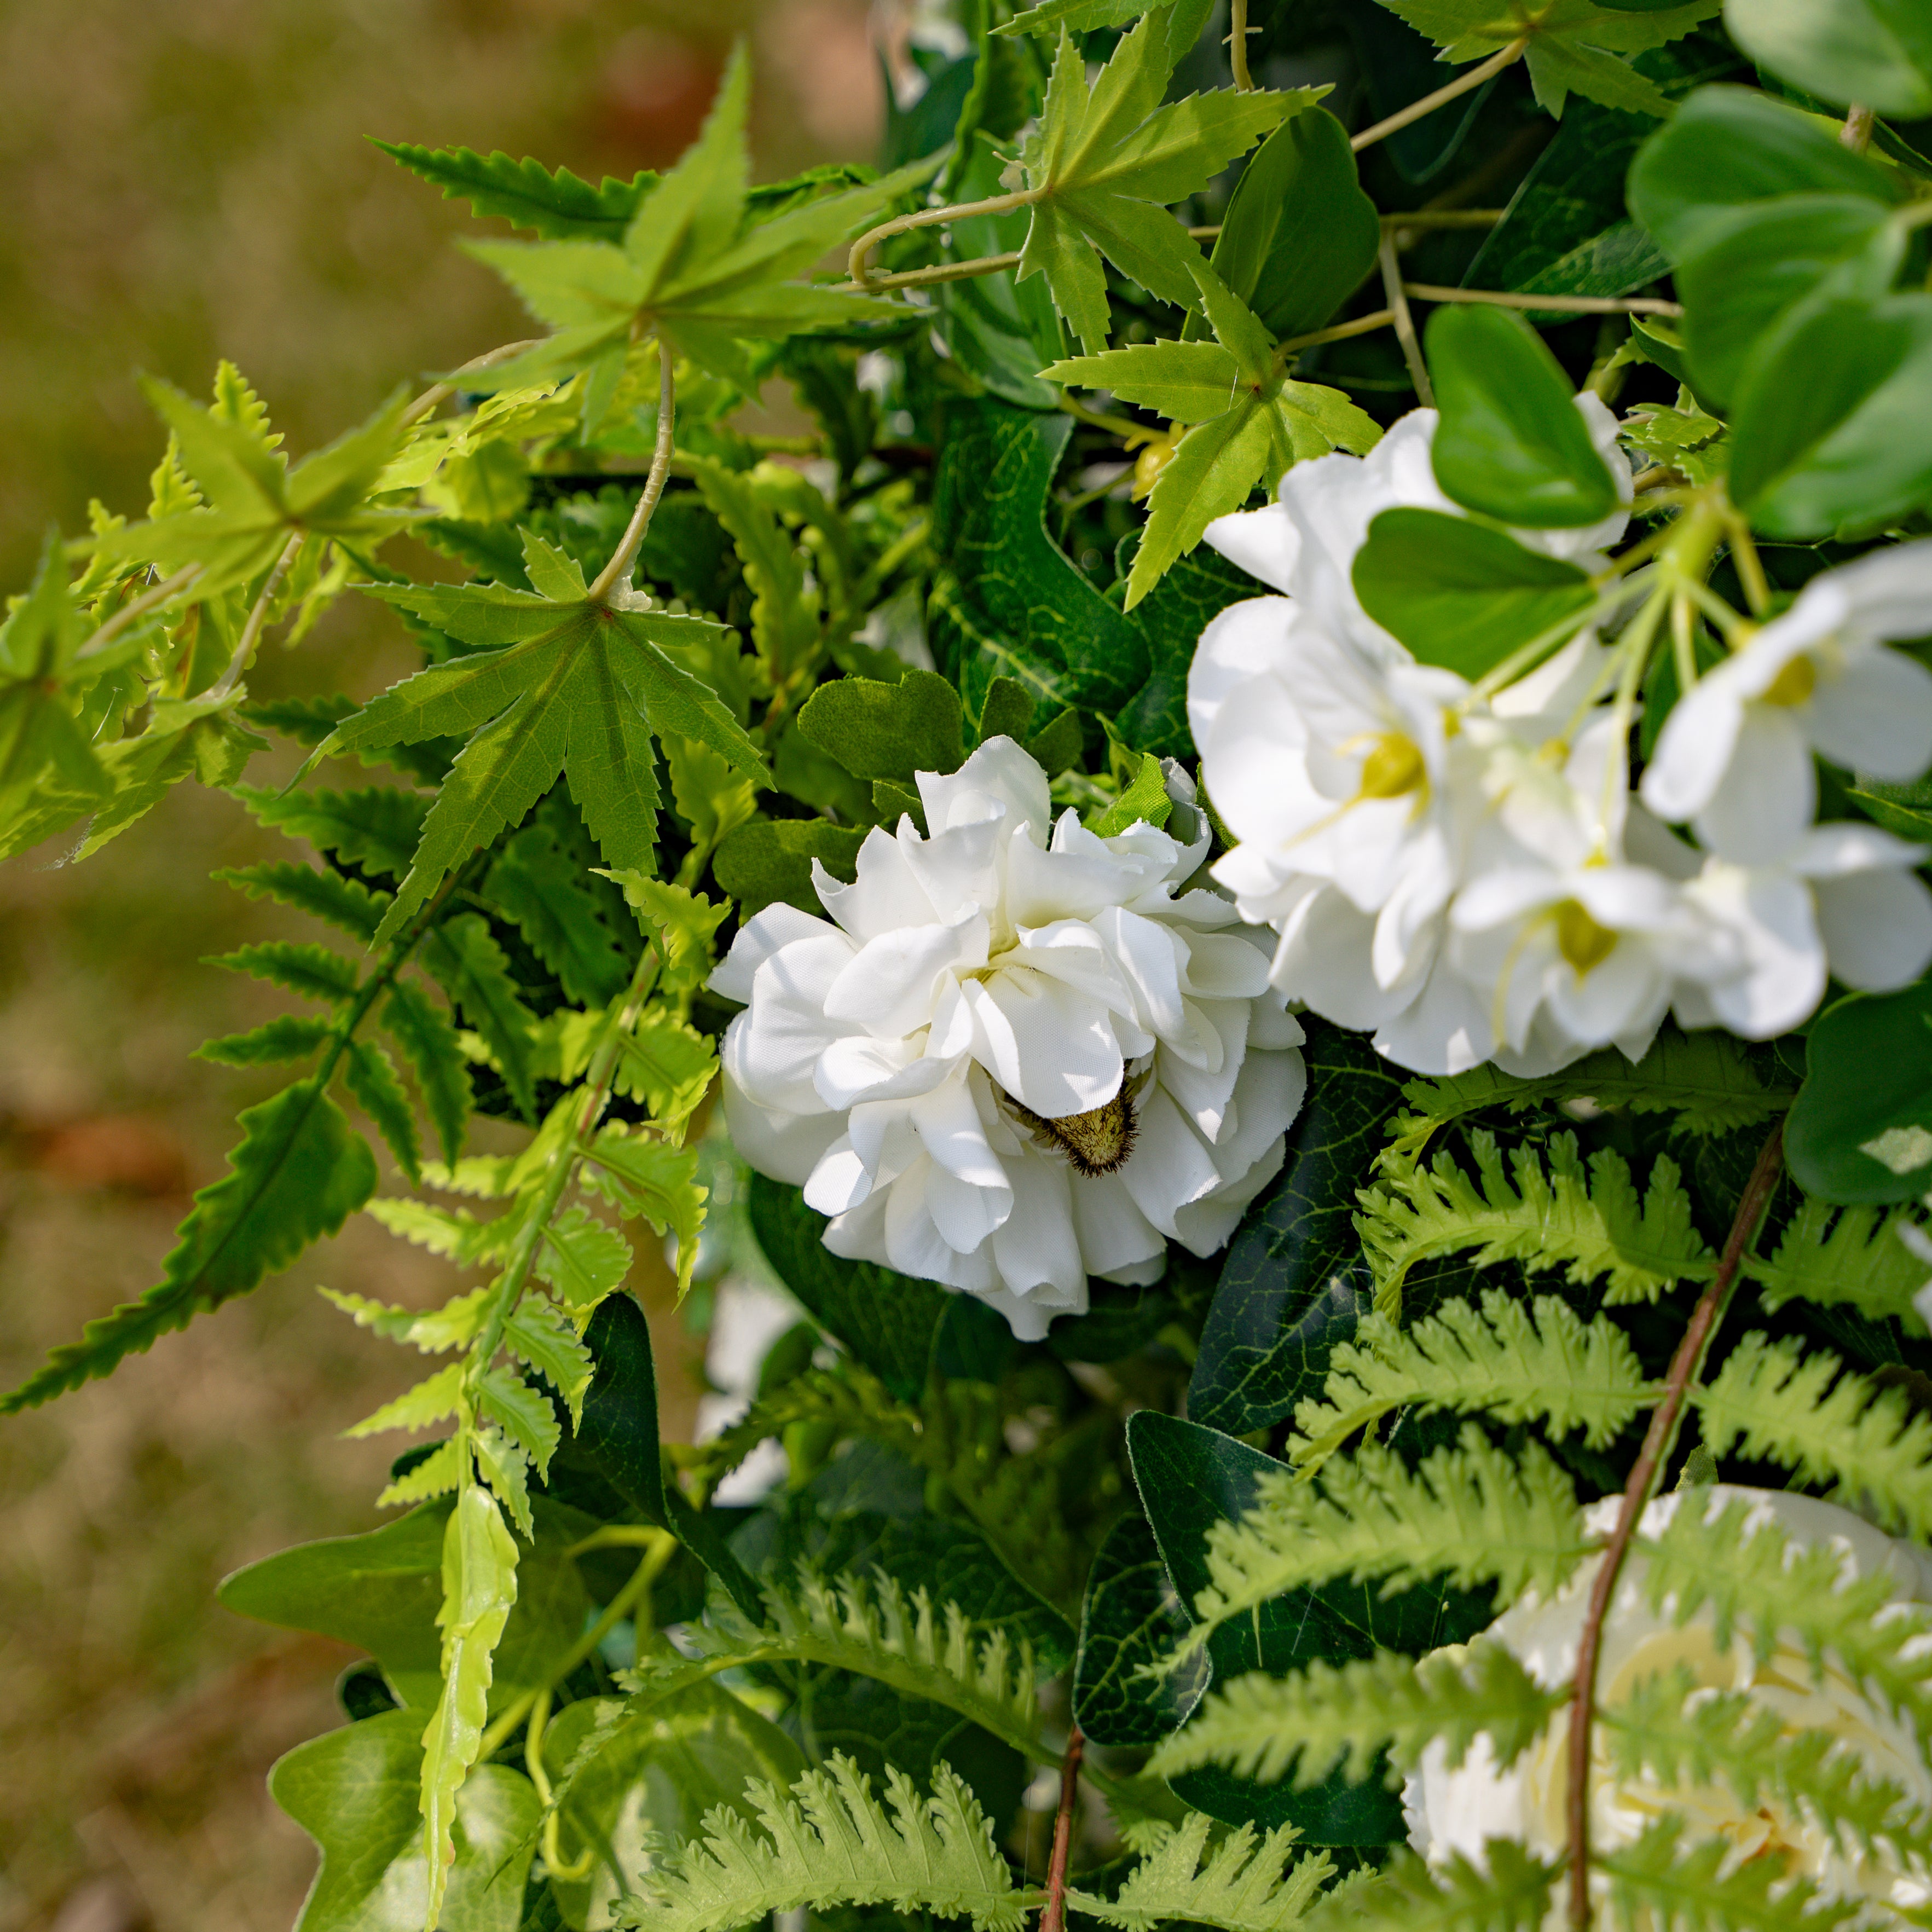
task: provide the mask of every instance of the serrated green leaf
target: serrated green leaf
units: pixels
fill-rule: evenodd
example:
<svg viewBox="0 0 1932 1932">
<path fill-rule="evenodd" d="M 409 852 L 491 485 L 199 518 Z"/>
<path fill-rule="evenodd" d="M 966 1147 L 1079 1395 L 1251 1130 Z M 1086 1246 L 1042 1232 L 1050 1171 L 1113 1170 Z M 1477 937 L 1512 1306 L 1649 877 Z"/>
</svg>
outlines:
<svg viewBox="0 0 1932 1932">
<path fill-rule="evenodd" d="M 1140 344 L 1098 354 L 1057 361 L 1040 372 L 1048 380 L 1111 392 L 1122 401 L 1158 412 L 1173 422 L 1192 424 L 1222 416 L 1234 406 L 1240 371 L 1232 356 L 1217 343 L 1167 341 Z"/>
<path fill-rule="evenodd" d="M 386 1051 L 376 1042 L 352 1038 L 346 1048 L 345 1080 L 347 1088 L 382 1136 L 405 1174 L 414 1184 L 421 1183 L 421 1144 L 409 1098 Z"/>
<path fill-rule="evenodd" d="M 607 176 L 596 188 L 565 167 L 552 171 L 530 158 L 516 161 L 499 149 L 486 157 L 466 147 L 436 148 L 372 140 L 372 144 L 408 170 L 441 189 L 443 198 L 466 200 L 478 217 L 502 218 L 550 240 L 584 239 L 619 242 L 643 197 L 657 184 L 658 175 L 646 169 L 626 182 Z"/>
<path fill-rule="evenodd" d="M 1915 1335 L 1925 1326 L 1915 1301 L 1932 1274 L 1926 1261 L 1902 1237 L 1919 1226 L 1918 1217 L 1906 1208 L 1886 1214 L 1869 1204 L 1840 1210 L 1809 1195 L 1804 1197 L 1770 1256 L 1747 1253 L 1742 1270 L 1757 1286 L 1767 1312 L 1798 1297 L 1820 1306 L 1850 1305 L 1868 1321 L 1896 1319 Z"/>
<path fill-rule="evenodd" d="M 476 1384 L 481 1409 L 496 1421 L 532 1460 L 540 1478 L 547 1474 L 550 1460 L 561 1438 L 560 1429 L 549 1402 L 516 1374 L 500 1366 L 487 1370 Z"/>
<path fill-rule="evenodd" d="M 506 1346 L 525 1364 L 544 1376 L 564 1398 L 571 1414 L 573 1429 L 580 1424 L 583 1400 L 593 1372 L 593 1359 L 572 1327 L 546 1300 L 525 1295 L 506 1322 L 504 1334 Z"/>
<path fill-rule="evenodd" d="M 513 1526 L 526 1538 L 534 1538 L 535 1528 L 528 1488 L 530 1462 L 524 1451 L 497 1430 L 487 1425 L 477 1430 L 472 1439 L 478 1474 L 508 1514 Z"/>
<path fill-rule="evenodd" d="M 211 876 L 242 891 L 252 898 L 266 897 L 326 920 L 366 943 L 374 938 L 387 897 L 338 872 L 290 862 L 280 862 L 218 870 Z"/>
<path fill-rule="evenodd" d="M 590 1151 L 583 1172 L 582 1185 L 616 1205 L 626 1215 L 641 1215 L 657 1234 L 675 1233 L 678 1241 L 677 1270 L 680 1294 L 688 1288 L 697 1257 L 697 1242 L 704 1222 L 707 1190 L 696 1183 L 697 1161 L 694 1154 L 652 1136 L 628 1133 L 620 1124 L 611 1123 L 601 1129 Z"/>
<path fill-rule="evenodd" d="M 1492 1838 L 1486 1841 L 1479 1864 L 1458 1850 L 1435 1868 L 1401 1847 L 1372 1880 L 1332 1891 L 1308 1916 L 1309 1932 L 1534 1932 L 1545 1922 L 1560 1864 L 1535 1856 L 1512 1838 Z"/>
<path fill-rule="evenodd" d="M 1291 1846 L 1299 1834 L 1293 1827 L 1280 1827 L 1258 1837 L 1252 1826 L 1241 1826 L 1208 1853 L 1207 1841 L 1214 1821 L 1198 1812 L 1192 1814 L 1135 1866 L 1112 1899 L 1072 1887 L 1067 1894 L 1070 1905 L 1125 1932 L 1148 1932 L 1174 1921 L 1223 1928 L 1223 1932 L 1286 1932 L 1300 1924 L 1335 1868 L 1328 1853 L 1318 1850 L 1289 1862 Z"/>
<path fill-rule="evenodd" d="M 340 1003 L 355 996 L 360 977 L 356 964 L 318 944 L 283 941 L 268 941 L 246 945 L 230 953 L 208 957 L 202 962 L 274 983 L 302 996 L 332 1003 Z"/>
<path fill-rule="evenodd" d="M 259 822 L 304 840 L 366 870 L 399 875 L 407 871 L 430 801 L 422 795 L 379 786 L 344 792 L 322 789 L 280 794 L 247 787 L 238 788 L 238 796 Z"/>
<path fill-rule="evenodd" d="M 383 1022 L 408 1057 L 446 1161 L 454 1162 L 460 1154 L 472 1101 L 469 1072 L 453 1028 L 443 1012 L 416 987 L 400 980 L 394 981 L 382 1016 Z"/>
<path fill-rule="evenodd" d="M 508 840 L 490 872 L 485 890 L 490 900 L 515 922 L 536 956 L 556 975 L 568 998 L 586 1006 L 604 1006 L 622 991 L 629 978 L 629 965 L 602 919 L 598 900 L 586 887 L 585 874 L 545 826 L 533 824 Z"/>
<path fill-rule="evenodd" d="M 462 1462 L 458 1442 L 452 1437 L 385 1486 L 376 1499 L 378 1508 L 416 1504 L 454 1491 L 462 1481 Z M 411 1824 L 416 1822 L 416 1795 L 412 1780 L 410 1795 Z"/>
<path fill-rule="evenodd" d="M 333 1305 L 350 1316 L 356 1323 L 390 1340 L 412 1346 L 424 1353 L 440 1353 L 468 1343 L 478 1331 L 488 1315 L 490 1290 L 484 1287 L 452 1298 L 436 1310 L 416 1310 L 386 1304 L 349 1292 L 324 1288 L 317 1291 Z M 365 1210 L 394 1232 L 402 1233 L 436 1252 L 455 1255 L 459 1260 L 473 1260 L 482 1246 L 478 1226 L 464 1216 L 450 1216 L 410 1198 L 372 1201 Z M 410 1225 L 416 1216 L 434 1216 L 446 1224 L 453 1220 L 466 1223 L 464 1242 L 422 1239 L 420 1225 Z"/>
<path fill-rule="evenodd" d="M 334 1034 L 334 1022 L 324 1018 L 304 1016 L 282 1016 L 246 1033 L 220 1036 L 206 1042 L 195 1051 L 194 1057 L 223 1065 L 240 1066 L 278 1064 L 304 1058 L 318 1049 Z"/>
<path fill-rule="evenodd" d="M 413 1432 L 454 1416 L 462 1397 L 466 1362 L 459 1360 L 448 1364 L 343 1432 L 345 1438 L 358 1439 L 395 1430 Z"/>
<path fill-rule="evenodd" d="M 419 950 L 422 962 L 488 1046 L 520 1108 L 528 1118 L 536 1109 L 530 1055 L 536 1019 L 509 974 L 507 958 L 490 934 L 488 923 L 478 914 L 465 913 L 441 920 L 426 936 Z M 447 1071 L 438 1076 L 448 1083 Z"/>
</svg>

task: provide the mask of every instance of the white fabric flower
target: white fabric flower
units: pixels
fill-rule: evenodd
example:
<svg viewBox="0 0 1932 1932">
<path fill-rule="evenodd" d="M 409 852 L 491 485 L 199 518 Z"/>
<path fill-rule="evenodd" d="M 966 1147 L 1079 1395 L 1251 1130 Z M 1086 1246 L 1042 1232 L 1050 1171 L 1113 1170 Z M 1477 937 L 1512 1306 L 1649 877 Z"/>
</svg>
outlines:
<svg viewBox="0 0 1932 1932">
<path fill-rule="evenodd" d="M 1779 862 L 1810 826 L 1817 802 L 1812 752 L 1879 780 L 1910 781 L 1932 765 L 1932 670 L 1885 643 L 1932 632 L 1932 539 L 1888 548 L 1813 578 L 1789 610 L 1756 632 L 1736 653 L 1701 677 L 1667 717 L 1642 784 L 1644 800 L 1663 819 L 1692 824 L 1701 842 L 1721 857 L 1748 866 Z"/>
<path fill-rule="evenodd" d="M 1264 583 L 1292 597 L 1311 622 L 1330 639 L 1353 645 L 1373 662 L 1407 661 L 1409 653 L 1364 610 L 1352 586 L 1352 566 L 1376 517 L 1394 507 L 1426 508 L 1462 518 L 1468 513 L 1446 496 L 1435 480 L 1430 454 L 1438 412 L 1420 408 L 1400 418 L 1364 458 L 1339 452 L 1296 464 L 1282 477 L 1276 502 L 1259 511 L 1230 513 L 1208 524 L 1205 541 Z M 1526 548 L 1593 569 L 1603 562 L 1602 553 L 1623 536 L 1633 496 L 1630 465 L 1618 445 L 1616 418 L 1593 392 L 1574 399 L 1595 446 L 1616 483 L 1621 506 L 1600 523 L 1580 529 L 1510 531 Z"/>
<path fill-rule="evenodd" d="M 1039 1340 L 1054 1314 L 1085 1309 L 1088 1275 L 1135 1283 L 1160 1275 L 1168 1238 L 1204 1256 L 1225 1242 L 1247 1202 L 1277 1171 L 1305 1084 L 1298 1027 L 1268 986 L 1267 935 L 1244 928 L 1226 898 L 1184 886 L 1206 854 L 1206 835 L 1186 847 L 1145 823 L 1103 840 L 1067 813 L 1053 823 L 1045 772 L 1010 739 L 991 739 L 953 776 L 918 775 L 929 835 L 903 817 L 896 833 L 869 832 L 850 886 L 814 868 L 830 922 L 780 904 L 748 921 L 711 984 L 747 1006 L 728 1029 L 722 1054 L 727 1119 L 739 1151 L 761 1172 L 803 1186 L 835 1251 L 977 1294 L 1001 1310 L 1022 1340 Z"/>
<path fill-rule="evenodd" d="M 1688 1664 L 1703 1694 L 1740 1691 L 1790 1730 L 1825 1728 L 1858 1755 L 1871 1774 L 1897 1781 L 1918 1807 L 1932 1806 L 1932 1781 L 1908 1727 L 1876 1708 L 1832 1662 L 1820 1670 L 1802 1649 L 1780 1643 L 1761 1662 L 1742 1635 L 1720 1646 L 1708 1604 L 1680 1628 L 1652 1612 L 1644 1597 L 1645 1559 L 1634 1550 L 1624 1567 L 1604 1626 L 1598 1677 L 1599 1707 L 1612 1711 L 1642 1678 Z M 1591 1843 L 1605 1852 L 1630 1844 L 1660 1815 L 1682 1816 L 1693 1840 L 1721 1838 L 1738 1860 L 1774 1853 L 1781 1874 L 1805 1876 L 1836 1896 L 1910 1908 L 1932 1901 L 1927 1873 L 1904 1870 L 1888 1851 L 1860 1851 L 1762 1794 L 1748 1808 L 1724 1784 L 1660 1786 L 1650 1778 L 1618 1775 L 1600 1732 L 1594 1738 L 1589 1791 Z M 1454 1771 L 1438 1740 L 1404 1786 L 1411 1843 L 1434 1864 L 1457 1852 L 1480 1862 L 1486 1840 L 1508 1837 L 1547 1857 L 1566 1849 L 1567 1709 L 1504 1772 L 1484 1733 Z M 1640 1533 L 1656 1535 L 1681 1507 L 1718 1509 L 1741 1499 L 1750 1505 L 1749 1528 L 1774 1524 L 1798 1545 L 1829 1547 L 1858 1575 L 1887 1575 L 1900 1600 L 1932 1602 L 1932 1561 L 1838 1507 L 1792 1493 L 1714 1486 L 1660 1497 L 1645 1510 Z M 1598 1566 L 1586 1564 L 1552 1601 L 1519 1603 L 1490 1628 L 1541 1685 L 1555 1690 L 1573 1678 L 1587 1601 Z M 1598 1535 L 1612 1528 L 1621 1499 L 1610 1497 L 1592 1507 L 1586 1521 Z"/>
</svg>

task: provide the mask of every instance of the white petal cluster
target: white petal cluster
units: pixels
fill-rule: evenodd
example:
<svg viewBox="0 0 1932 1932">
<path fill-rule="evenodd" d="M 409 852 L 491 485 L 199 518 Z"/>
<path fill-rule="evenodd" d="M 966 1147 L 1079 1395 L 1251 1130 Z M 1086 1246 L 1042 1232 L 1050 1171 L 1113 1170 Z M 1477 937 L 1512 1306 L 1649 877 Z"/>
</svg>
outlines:
<svg viewBox="0 0 1932 1932">
<path fill-rule="evenodd" d="M 1405 416 L 1366 459 L 1336 453 L 1291 469 L 1275 504 L 1210 524 L 1207 540 L 1283 594 L 1235 604 L 1208 625 L 1190 672 L 1189 713 L 1208 796 L 1238 842 L 1214 869 L 1246 917 L 1277 932 L 1274 984 L 1338 1024 L 1372 1030 L 1378 1050 L 1409 1068 L 1442 1076 L 1492 1059 L 1517 1073 L 1542 1073 L 1610 1043 L 1640 1057 L 1666 1015 L 1760 1039 L 1789 1030 L 1816 1007 L 1828 976 L 1874 992 L 1909 984 L 1932 959 L 1932 896 L 1912 872 L 1925 852 L 1864 823 L 1816 824 L 1813 750 L 1874 778 L 1912 778 L 1932 763 L 1932 672 L 1885 642 L 1932 632 L 1932 542 L 1903 545 L 1824 574 L 1690 691 L 1670 715 L 1636 795 L 1613 704 L 1613 652 L 1588 631 L 1526 677 L 1491 693 L 1414 658 L 1362 608 L 1350 572 L 1374 518 L 1395 506 L 1462 514 L 1438 489 L 1429 464 L 1435 412 Z M 1511 532 L 1526 547 L 1596 570 L 1628 520 L 1622 509 L 1588 530 Z M 1630 475 L 1609 410 L 1587 393 L 1576 404 L 1628 502 Z M 1668 829 L 1688 822 L 1697 846 Z"/>
<path fill-rule="evenodd" d="M 1692 1701 L 1737 1692 L 1774 1717 L 1782 1730 L 1824 1730 L 1858 1758 L 1862 1771 L 1900 1785 L 1916 1809 L 1932 1805 L 1932 1781 L 1909 1726 L 1873 1704 L 1838 1668 L 1780 1642 L 1761 1658 L 1742 1632 L 1720 1644 L 1708 1604 L 1680 1627 L 1652 1612 L 1645 1596 L 1645 1559 L 1634 1550 L 1622 1572 L 1603 1629 L 1598 1676 L 1599 1708 L 1612 1713 L 1641 1680 L 1688 1666 L 1695 1681 Z M 1760 1790 L 1747 1807 L 1724 1783 L 1660 1784 L 1652 1777 L 1619 1773 L 1601 1729 L 1593 1738 L 1588 1796 L 1592 1849 L 1609 1854 L 1629 1845 L 1661 1816 L 1683 1819 L 1690 1841 L 1720 1838 L 1737 1862 L 1768 1854 L 1780 1876 L 1804 1877 L 1836 1898 L 1909 1909 L 1932 1903 L 1932 1873 L 1904 1867 L 1887 1845 L 1861 1849 Z M 1547 1858 L 1567 1849 L 1567 1707 L 1506 1770 L 1498 1768 L 1489 1735 L 1480 1734 L 1459 1767 L 1449 1769 L 1442 1742 L 1432 1743 L 1404 1790 L 1410 1841 L 1432 1864 L 1458 1852 L 1481 1863 L 1486 1840 L 1509 1838 Z M 1773 1525 L 1797 1545 L 1832 1550 L 1850 1574 L 1887 1576 L 1899 1601 L 1932 1602 L 1932 1561 L 1838 1507 L 1793 1493 L 1715 1486 L 1668 1494 L 1646 1508 L 1640 1534 L 1659 1534 L 1678 1507 L 1720 1508 L 1743 1500 L 1750 1533 Z M 1539 1684 L 1553 1690 L 1572 1680 L 1598 1559 L 1583 1568 L 1552 1601 L 1519 1604 L 1490 1628 Z M 1622 1499 L 1611 1497 L 1592 1507 L 1586 1522 L 1598 1535 L 1612 1528 Z"/>
<path fill-rule="evenodd" d="M 827 921 L 780 903 L 748 921 L 711 984 L 746 1007 L 730 1024 L 722 1052 L 727 1119 L 736 1148 L 755 1168 L 796 1185 L 830 1222 L 832 1250 L 975 1294 L 1001 1310 L 1022 1340 L 1040 1339 L 1054 1314 L 1085 1310 L 1088 1276 L 1144 1284 L 1162 1273 L 1168 1238 L 1204 1256 L 1226 1240 L 1245 1205 L 1277 1171 L 1305 1084 L 1298 1027 L 1268 983 L 1268 934 L 1243 926 L 1226 897 L 1186 885 L 1207 855 L 1206 831 L 1188 845 L 1144 823 L 1103 839 L 1067 812 L 1053 822 L 1046 773 L 1010 739 L 992 738 L 952 776 L 918 775 L 928 835 L 909 818 L 867 835 L 850 886 L 814 868 Z"/>
</svg>

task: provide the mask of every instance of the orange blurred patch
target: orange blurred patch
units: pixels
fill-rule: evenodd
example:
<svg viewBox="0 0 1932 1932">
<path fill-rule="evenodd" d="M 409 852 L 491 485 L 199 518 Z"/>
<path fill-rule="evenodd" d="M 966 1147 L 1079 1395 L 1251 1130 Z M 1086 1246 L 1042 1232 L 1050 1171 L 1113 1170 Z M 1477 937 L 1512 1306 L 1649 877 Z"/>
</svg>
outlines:
<svg viewBox="0 0 1932 1932">
<path fill-rule="evenodd" d="M 856 0 L 778 0 L 760 22 L 760 38 L 768 68 L 783 78 L 798 120 L 811 137 L 830 151 L 856 155 L 871 155 L 881 136 L 884 113 L 883 80 L 870 30 L 869 9 Z"/>
<path fill-rule="evenodd" d="M 614 169 L 622 172 L 638 166 L 665 168 L 696 138 L 718 84 L 722 67 L 718 56 L 655 28 L 640 27 L 625 34 L 610 46 L 596 86 L 595 110 L 599 144 L 614 157 Z"/>
</svg>

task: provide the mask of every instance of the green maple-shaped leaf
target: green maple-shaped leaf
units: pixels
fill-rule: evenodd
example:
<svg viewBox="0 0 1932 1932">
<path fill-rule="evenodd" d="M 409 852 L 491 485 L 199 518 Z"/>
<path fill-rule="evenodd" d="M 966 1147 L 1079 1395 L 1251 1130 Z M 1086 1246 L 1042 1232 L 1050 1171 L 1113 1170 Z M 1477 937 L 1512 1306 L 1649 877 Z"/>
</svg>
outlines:
<svg viewBox="0 0 1932 1932">
<path fill-rule="evenodd" d="M 688 362 L 746 389 L 758 387 L 740 344 L 745 338 L 778 338 L 897 313 L 880 301 L 790 280 L 859 232 L 885 206 L 932 172 L 930 164 L 910 167 L 845 193 L 806 202 L 769 220 L 749 219 L 749 160 L 746 131 L 752 73 L 744 45 L 736 48 L 698 140 L 642 199 L 618 244 L 586 238 L 533 243 L 467 242 L 468 252 L 502 273 L 533 314 L 556 331 L 544 344 L 476 380 L 498 389 L 622 360 L 627 344 L 651 331 Z"/>
<path fill-rule="evenodd" d="M 1058 362 L 1042 373 L 1050 380 L 1108 388 L 1123 400 L 1154 410 L 1189 428 L 1149 496 L 1149 516 L 1129 579 L 1125 605 L 1131 610 L 1217 517 L 1240 508 L 1258 479 L 1276 478 L 1297 461 L 1341 448 L 1360 454 L 1373 446 L 1381 434 L 1376 423 L 1338 390 L 1294 380 L 1268 330 L 1198 254 L 1190 265 L 1215 342 L 1161 341 Z"/>
<path fill-rule="evenodd" d="M 370 508 L 368 502 L 404 432 L 407 392 L 400 388 L 364 423 L 291 468 L 276 436 L 266 432 L 264 412 L 244 388 L 245 405 L 237 405 L 218 379 L 216 406 L 205 410 L 165 381 L 146 379 L 144 392 L 170 430 L 179 467 L 200 491 L 202 506 L 112 532 L 99 545 L 98 556 L 116 562 L 148 563 L 169 572 L 193 562 L 201 566 L 194 592 L 204 598 L 267 571 L 292 536 L 303 534 L 378 542 L 416 519 L 418 512 Z M 239 384 L 224 364 L 230 389 Z"/>
<path fill-rule="evenodd" d="M 579 566 L 562 552 L 526 534 L 525 563 L 536 593 L 494 584 L 371 586 L 370 591 L 467 644 L 488 647 L 407 678 L 338 728 L 314 758 L 454 734 L 468 739 L 428 815 L 412 863 L 376 934 L 386 940 L 472 850 L 518 821 L 563 772 L 590 831 L 614 866 L 650 867 L 658 794 L 650 736 L 656 730 L 696 738 L 762 782 L 764 764 L 755 746 L 712 691 L 680 666 L 665 650 L 700 644 L 714 624 L 590 599 Z"/>
<path fill-rule="evenodd" d="M 1668 118 L 1672 104 L 1657 86 L 1618 56 L 1643 52 L 1679 38 L 1722 10 L 1722 0 L 1692 0 L 1679 5 L 1606 6 L 1591 0 L 1382 0 L 1394 13 L 1438 43 L 1443 60 L 1460 64 L 1486 57 L 1527 37 L 1526 58 L 1536 99 L 1559 118 L 1570 92 L 1614 109 Z"/>
<path fill-rule="evenodd" d="M 1191 269 L 1201 252 L 1166 206 L 1195 192 L 1274 128 L 1312 104 L 1328 90 L 1222 92 L 1160 104 L 1173 62 L 1164 11 L 1154 12 L 1126 35 L 1090 90 L 1082 59 L 1070 35 L 1063 29 L 1038 131 L 1027 143 L 1022 160 L 1033 211 L 1018 276 L 1044 274 L 1055 304 L 1090 353 L 1105 350 L 1109 328 L 1105 281 L 1094 249 L 1132 279 L 1161 298 L 1191 309 L 1197 302 Z"/>
<path fill-rule="evenodd" d="M 104 788 L 106 778 L 80 722 L 63 698 L 61 687 L 74 662 L 82 632 L 70 597 L 64 558 L 57 533 L 50 533 L 31 592 L 0 627 L 0 799 L 11 794 L 52 764 L 64 786 L 87 794 Z"/>
</svg>

